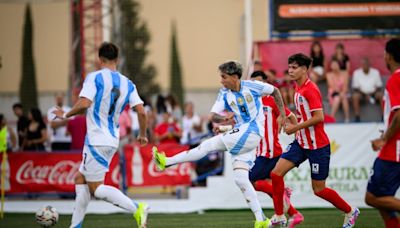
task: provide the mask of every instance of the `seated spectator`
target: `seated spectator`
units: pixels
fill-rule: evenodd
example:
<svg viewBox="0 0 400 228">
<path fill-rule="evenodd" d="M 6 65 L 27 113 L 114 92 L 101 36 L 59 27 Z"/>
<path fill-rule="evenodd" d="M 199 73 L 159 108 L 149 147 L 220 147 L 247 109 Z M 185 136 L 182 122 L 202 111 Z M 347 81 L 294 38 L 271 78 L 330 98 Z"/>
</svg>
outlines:
<svg viewBox="0 0 400 228">
<path fill-rule="evenodd" d="M 166 112 L 163 115 L 163 121 L 157 125 L 154 131 L 156 140 L 159 143 L 179 143 L 180 139 L 182 135 L 181 129 L 180 129 L 175 120 L 170 113 Z"/>
<path fill-rule="evenodd" d="M 280 83 L 278 87 L 281 93 L 284 103 L 289 109 L 293 110 L 295 109 L 294 100 L 295 87 L 295 83 L 290 77 L 287 70 L 284 73 L 283 81 Z"/>
<path fill-rule="evenodd" d="M 18 148 L 21 149 L 22 149 L 22 147 L 23 141 L 26 136 L 26 133 L 29 122 L 28 118 L 23 114 L 23 108 L 21 103 L 15 103 L 13 106 L 13 111 L 16 117 L 18 118 L 17 122 L 17 126 L 18 144 Z"/>
<path fill-rule="evenodd" d="M 335 60 L 338 62 L 340 69 L 340 70 L 350 72 L 350 60 L 349 56 L 345 53 L 344 45 L 342 43 L 338 43 L 335 48 L 335 51 L 333 55 L 331 60 Z"/>
<path fill-rule="evenodd" d="M 190 145 L 190 148 L 193 148 L 200 144 L 201 139 L 200 137 L 202 134 L 202 119 L 195 113 L 194 112 L 194 104 L 191 102 L 186 102 L 185 105 L 185 115 L 183 116 L 182 123 L 182 129 L 183 131 L 181 141 L 182 144 L 186 144 Z"/>
<path fill-rule="evenodd" d="M 55 107 L 52 107 L 48 110 L 47 115 L 47 119 L 49 126 L 49 133 L 51 145 L 51 150 L 54 151 L 65 150 L 69 150 L 71 146 L 71 138 L 67 133 L 66 125 L 67 125 L 68 120 L 66 119 L 60 120 L 62 119 L 55 118 L 55 114 L 51 112 L 55 111 Z M 68 112 L 71 108 L 68 106 L 64 105 L 64 93 L 57 93 L 55 96 L 55 105 L 59 107 L 61 107 L 64 112 Z"/>
<path fill-rule="evenodd" d="M 325 80 L 324 59 L 324 55 L 322 47 L 319 41 L 314 41 L 311 46 L 310 55 L 313 61 L 312 60 L 312 65 L 310 73 L 310 78 L 313 82 L 317 83 L 317 82 Z"/>
<path fill-rule="evenodd" d="M 363 98 L 373 104 L 377 101 L 381 104 L 383 95 L 382 92 L 382 86 L 383 86 L 380 73 L 377 69 L 370 67 L 370 63 L 368 58 L 364 57 L 361 61 L 361 67 L 357 69 L 353 72 L 352 83 L 352 97 L 353 105 L 355 116 L 355 121 L 360 123 L 360 102 Z"/>
<path fill-rule="evenodd" d="M 28 116 L 29 124 L 27 130 L 26 138 L 24 140 L 23 144 L 23 148 L 24 150 L 33 151 L 44 151 L 45 149 L 44 143 L 46 142 L 48 137 L 47 130 L 45 123 L 44 123 L 41 111 L 37 108 L 33 108 L 29 111 Z"/>
<path fill-rule="evenodd" d="M 341 103 L 343 108 L 345 118 L 344 122 L 349 122 L 350 118 L 349 108 L 348 95 L 348 90 L 349 76 L 347 71 L 340 71 L 339 64 L 337 60 L 331 60 L 331 71 L 327 73 L 328 95 L 328 99 L 330 103 L 331 107 L 331 113 L 330 115 L 336 119 L 336 113 L 338 110 Z"/>
<path fill-rule="evenodd" d="M 16 136 L 12 128 L 8 126 L 7 127 L 7 123 L 6 119 L 3 114 L 0 114 L 0 131 L 2 136 L 5 136 L 6 142 L 6 151 L 9 152 L 13 151 L 14 148 L 16 148 L 16 144 L 17 144 L 16 140 Z M 2 152 L 1 150 L 0 152 Z"/>
<path fill-rule="evenodd" d="M 71 150 L 81 150 L 83 149 L 86 133 L 86 116 L 84 115 L 77 115 L 72 118 L 73 119 L 68 119 L 67 128 L 67 134 L 71 136 Z"/>
</svg>

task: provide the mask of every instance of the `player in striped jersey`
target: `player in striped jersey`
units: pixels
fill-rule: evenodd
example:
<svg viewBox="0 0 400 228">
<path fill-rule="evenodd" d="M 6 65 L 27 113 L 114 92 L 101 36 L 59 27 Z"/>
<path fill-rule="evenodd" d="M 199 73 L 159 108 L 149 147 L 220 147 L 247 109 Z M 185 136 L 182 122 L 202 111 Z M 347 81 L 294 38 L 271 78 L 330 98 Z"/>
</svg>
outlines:
<svg viewBox="0 0 400 228">
<path fill-rule="evenodd" d="M 254 188 L 249 179 L 249 171 L 254 164 L 255 154 L 254 152 L 264 134 L 264 118 L 261 102 L 261 97 L 265 95 L 272 95 L 275 99 L 280 115 L 279 122 L 282 126 L 286 118 L 282 98 L 278 89 L 269 84 L 256 81 L 244 80 L 240 80 L 242 73 L 242 66 L 238 63 L 233 61 L 229 61 L 219 66 L 221 84 L 225 87 L 220 92 L 218 97 L 211 110 L 211 120 L 218 123 L 231 121 L 233 118 L 236 124 L 233 129 L 224 133 L 213 137 L 202 142 L 199 146 L 188 151 L 182 152 L 172 157 L 167 157 L 154 148 L 154 160 L 159 170 L 163 170 L 168 166 L 179 163 L 198 160 L 211 152 L 218 150 L 228 151 L 232 156 L 233 175 L 236 184 L 241 190 L 246 201 L 254 214 L 256 219 L 255 226 L 257 228 L 267 227 L 270 223 L 263 213 Z M 219 115 L 224 111 L 228 112 L 226 116 Z"/>
<path fill-rule="evenodd" d="M 303 162 L 308 159 L 311 167 L 311 172 L 312 186 L 314 194 L 331 203 L 337 208 L 345 213 L 343 228 L 353 227 L 359 214 L 359 209 L 351 206 L 339 196 L 337 192 L 325 186 L 329 172 L 330 152 L 330 142 L 324 130 L 324 116 L 322 108 L 322 101 L 320 92 L 318 88 L 308 77 L 307 73 L 309 69 L 312 59 L 302 53 L 289 56 L 288 63 L 289 76 L 296 82 L 295 102 L 298 120 L 298 124 L 287 123 L 284 131 L 288 134 L 296 133 L 295 140 L 288 146 L 287 151 L 283 153 L 277 164 L 271 173 L 271 177 L 273 184 L 273 197 L 275 213 L 271 220 L 273 225 L 282 224 L 286 224 L 286 218 L 283 212 L 283 205 L 284 183 L 283 178 L 286 173 Z"/>
<path fill-rule="evenodd" d="M 147 144 L 146 131 L 146 116 L 142 101 L 139 96 L 135 85 L 127 78 L 117 71 L 118 55 L 118 49 L 114 44 L 105 42 L 101 46 L 98 53 L 100 64 L 102 69 L 88 74 L 86 78 L 79 96 L 79 99 L 72 109 L 66 113 L 59 107 L 53 112 L 58 118 L 65 119 L 80 113 L 86 113 L 87 131 L 82 156 L 82 162 L 75 178 L 75 187 L 76 193 L 75 206 L 72 217 L 71 223 L 71 227 L 81 227 L 83 222 L 86 210 L 92 195 L 99 199 L 104 200 L 131 212 L 136 220 L 138 227 L 146 227 L 148 205 L 141 203 L 137 203 L 132 200 L 115 187 L 103 184 L 105 175 L 108 171 L 111 160 L 118 147 L 119 141 L 119 117 L 126 105 L 136 109 L 138 115 L 140 130 L 138 138 L 138 142 L 143 145 Z"/>
<path fill-rule="evenodd" d="M 378 209 L 384 221 L 386 227 L 400 227 L 400 223 L 396 213 L 400 211 L 400 199 L 394 197 L 400 185 L 400 38 L 388 40 L 385 49 L 385 61 L 392 74 L 388 80 L 385 87 L 383 111 L 384 111 L 384 122 L 386 129 L 380 138 L 376 139 L 371 142 L 374 150 L 379 152 L 378 156 L 375 161 L 373 167 L 369 180 L 365 200 L 367 204 Z"/>
<path fill-rule="evenodd" d="M 262 99 L 263 112 L 265 117 L 265 122 L 264 126 L 265 130 L 265 135 L 261 140 L 259 145 L 256 150 L 256 157 L 255 164 L 250 171 L 249 178 L 256 190 L 257 191 L 261 191 L 267 194 L 272 198 L 272 186 L 270 178 L 270 173 L 275 166 L 282 153 L 282 148 L 279 141 L 278 132 L 279 127 L 278 124 L 279 111 L 274 99 L 269 95 L 265 95 Z M 287 212 L 290 217 L 288 224 L 289 228 L 295 227 L 295 225 L 300 224 L 304 219 L 302 214 L 296 210 L 290 202 L 290 197 L 291 191 L 289 188 L 285 188 L 284 200 L 285 206 L 285 212 Z M 262 71 L 256 71 L 251 74 L 251 79 L 254 80 L 266 82 L 268 76 Z M 296 124 L 297 120 L 294 114 L 289 109 L 285 107 L 286 116 L 291 123 Z"/>
</svg>

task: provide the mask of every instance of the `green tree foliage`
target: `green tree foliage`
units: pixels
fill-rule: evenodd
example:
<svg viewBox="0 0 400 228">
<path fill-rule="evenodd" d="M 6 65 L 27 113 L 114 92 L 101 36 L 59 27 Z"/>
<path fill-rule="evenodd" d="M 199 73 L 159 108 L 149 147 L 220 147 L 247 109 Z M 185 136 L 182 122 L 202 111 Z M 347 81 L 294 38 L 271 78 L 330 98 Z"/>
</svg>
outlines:
<svg viewBox="0 0 400 228">
<path fill-rule="evenodd" d="M 146 23 L 141 20 L 140 19 L 138 14 L 140 7 L 139 3 L 134 0 L 117 0 L 117 6 L 120 14 L 119 17 L 119 24 L 113 34 L 113 40 L 120 48 L 120 68 L 121 72 L 132 80 L 136 85 L 138 90 L 141 95 L 149 96 L 153 94 L 159 93 L 160 89 L 158 85 L 153 80 L 156 75 L 156 68 L 151 64 L 146 64 L 146 57 L 148 53 L 147 46 L 150 41 L 150 35 Z"/>
<path fill-rule="evenodd" d="M 181 67 L 178 48 L 177 41 L 176 28 L 175 23 L 173 23 L 172 28 L 171 46 L 170 67 L 170 93 L 176 97 L 180 105 L 180 107 L 183 107 L 184 97 L 184 91 L 182 83 L 182 76 Z"/>
<path fill-rule="evenodd" d="M 37 88 L 36 80 L 35 67 L 33 53 L 33 28 L 31 14 L 31 9 L 29 3 L 25 10 L 25 17 L 23 38 L 22 57 L 22 74 L 20 84 L 19 92 L 20 100 L 23 106 L 25 114 L 31 107 L 38 107 Z"/>
</svg>

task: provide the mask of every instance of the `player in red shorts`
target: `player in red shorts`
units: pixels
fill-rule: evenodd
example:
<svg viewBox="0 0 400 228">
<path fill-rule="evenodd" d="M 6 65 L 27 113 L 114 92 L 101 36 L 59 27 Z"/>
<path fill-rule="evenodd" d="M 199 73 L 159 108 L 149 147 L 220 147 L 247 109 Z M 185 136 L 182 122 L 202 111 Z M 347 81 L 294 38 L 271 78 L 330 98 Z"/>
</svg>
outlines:
<svg viewBox="0 0 400 228">
<path fill-rule="evenodd" d="M 278 136 L 281 126 L 278 126 L 279 110 L 272 96 L 268 95 L 263 97 L 262 98 L 262 104 L 265 117 L 265 135 L 261 140 L 259 145 L 256 150 L 256 159 L 254 165 L 250 171 L 249 176 L 250 181 L 252 182 L 256 190 L 266 193 L 272 198 L 272 184 L 270 178 L 270 173 L 278 161 L 282 153 L 282 148 L 280 144 Z M 285 188 L 284 201 L 284 207 L 290 218 L 288 222 L 288 227 L 292 228 L 301 223 L 304 219 L 303 215 L 294 208 L 290 201 L 291 190 L 289 188 Z M 256 71 L 251 74 L 251 79 L 266 82 L 267 76 L 263 71 Z M 285 107 L 286 116 L 291 123 L 296 124 L 297 120 L 294 114 L 289 109 Z"/>
<path fill-rule="evenodd" d="M 365 198 L 365 202 L 369 205 L 378 209 L 382 217 L 387 228 L 400 228 L 400 223 L 396 212 L 400 212 L 400 199 L 394 197 L 400 185 L 400 39 L 390 39 L 386 44 L 385 53 L 385 61 L 392 74 L 386 84 L 384 96 L 383 113 L 384 111 L 384 122 L 386 129 L 380 138 L 371 141 L 373 149 L 376 151 L 380 150 L 374 164 L 368 184 Z"/>
<path fill-rule="evenodd" d="M 296 82 L 295 103 L 298 121 L 298 124 L 287 123 L 284 131 L 288 134 L 296 133 L 295 140 L 288 146 L 287 151 L 283 153 L 277 164 L 271 173 L 271 177 L 273 185 L 273 197 L 275 214 L 271 219 L 272 225 L 285 225 L 287 220 L 283 212 L 283 206 L 284 184 L 283 178 L 286 173 L 295 167 L 297 167 L 306 160 L 309 160 L 311 171 L 312 187 L 315 195 L 330 202 L 337 208 L 345 213 L 343 228 L 353 227 L 360 212 L 358 208 L 352 207 L 338 195 L 336 191 L 327 187 L 325 183 L 329 173 L 330 151 L 330 142 L 324 130 L 324 115 L 322 107 L 322 101 L 320 92 L 317 86 L 308 77 L 307 73 L 312 62 L 312 58 L 300 53 L 289 57 L 288 62 L 289 76 Z"/>
</svg>

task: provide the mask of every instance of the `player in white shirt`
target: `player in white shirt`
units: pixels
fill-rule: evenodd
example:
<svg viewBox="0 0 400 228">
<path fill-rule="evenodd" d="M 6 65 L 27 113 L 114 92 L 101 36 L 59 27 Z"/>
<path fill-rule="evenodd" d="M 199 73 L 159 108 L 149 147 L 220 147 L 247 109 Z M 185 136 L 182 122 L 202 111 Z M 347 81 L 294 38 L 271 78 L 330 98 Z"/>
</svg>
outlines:
<svg viewBox="0 0 400 228">
<path fill-rule="evenodd" d="M 48 110 L 47 114 L 48 126 L 48 130 L 50 138 L 51 148 L 52 151 L 65 150 L 70 150 L 71 144 L 71 136 L 67 134 L 67 131 L 66 126 L 68 121 L 66 120 L 55 119 L 55 115 L 52 112 L 56 109 L 53 107 Z M 68 112 L 71 108 L 68 106 L 64 105 L 64 93 L 57 93 L 55 96 L 56 106 L 60 107 L 64 112 Z"/>
<path fill-rule="evenodd" d="M 117 150 L 119 142 L 119 126 L 118 122 L 120 114 L 126 105 L 136 109 L 138 115 L 140 130 L 138 138 L 138 142 L 143 145 L 147 144 L 146 131 L 146 116 L 142 101 L 139 96 L 135 85 L 127 78 L 117 71 L 118 55 L 118 49 L 114 44 L 105 42 L 101 46 L 99 50 L 99 55 L 101 70 L 89 73 L 86 78 L 79 96 L 79 100 L 67 114 L 60 108 L 53 112 L 59 119 L 65 119 L 86 111 L 87 132 L 82 157 L 82 162 L 78 172 L 75 178 L 76 197 L 74 210 L 71 223 L 71 227 L 81 227 L 89 201 L 92 195 L 99 199 L 102 199 L 133 213 L 139 227 L 146 227 L 148 205 L 147 204 L 134 202 L 117 188 L 103 184 L 105 175 L 108 171 L 109 165 L 114 154 Z"/>
<path fill-rule="evenodd" d="M 266 83 L 246 80 L 240 80 L 242 73 L 242 68 L 240 64 L 233 61 L 229 61 L 219 66 L 221 80 L 221 84 L 225 87 L 220 92 L 218 97 L 211 110 L 211 120 L 216 123 L 235 121 L 235 125 L 233 129 L 213 137 L 202 142 L 199 146 L 187 151 L 182 152 L 172 157 L 167 157 L 163 154 L 158 152 L 156 147 L 153 148 L 154 160 L 159 170 L 163 170 L 169 166 L 179 163 L 199 160 L 210 152 L 218 150 L 228 151 L 232 156 L 233 173 L 235 182 L 242 192 L 246 201 L 254 214 L 256 219 L 255 227 L 267 227 L 270 223 L 263 213 L 254 188 L 249 179 L 249 171 L 254 164 L 255 156 L 255 150 L 264 134 L 264 117 L 261 100 L 262 96 L 272 94 L 280 111 L 279 125 L 282 126 L 286 117 L 282 98 L 278 89 L 271 85 Z M 223 111 L 227 111 L 227 115 L 224 116 L 220 115 Z"/>
</svg>

